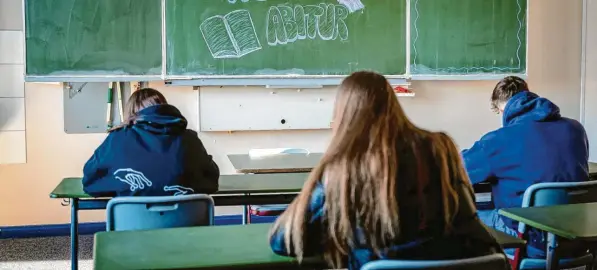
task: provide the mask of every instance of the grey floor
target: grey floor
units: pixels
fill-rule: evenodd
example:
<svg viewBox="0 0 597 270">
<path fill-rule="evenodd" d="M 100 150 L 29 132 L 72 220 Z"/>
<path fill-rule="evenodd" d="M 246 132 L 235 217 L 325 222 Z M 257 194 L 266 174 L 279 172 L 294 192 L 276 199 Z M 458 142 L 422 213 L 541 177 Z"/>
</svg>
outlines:
<svg viewBox="0 0 597 270">
<path fill-rule="evenodd" d="M 44 238 L 6 239 L 0 239 L 0 270 L 20 270 L 24 269 L 39 270 L 70 269 L 70 237 L 46 237 Z M 92 261 L 93 235 L 79 236 L 79 269 L 84 270 L 92 270 Z"/>
</svg>

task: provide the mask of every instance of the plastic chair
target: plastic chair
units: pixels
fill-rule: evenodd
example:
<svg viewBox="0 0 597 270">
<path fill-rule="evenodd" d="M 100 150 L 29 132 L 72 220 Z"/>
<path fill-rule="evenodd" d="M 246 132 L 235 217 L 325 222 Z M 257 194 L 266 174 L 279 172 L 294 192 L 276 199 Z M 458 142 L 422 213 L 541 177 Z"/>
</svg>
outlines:
<svg viewBox="0 0 597 270">
<path fill-rule="evenodd" d="M 380 260 L 367 263 L 360 270 L 403 270 L 426 269 L 461 269 L 468 270 L 466 269 L 474 270 L 478 269 L 489 270 L 501 270 L 508 269 L 508 262 L 506 256 L 503 254 L 494 254 L 472 258 L 453 260 Z"/>
<path fill-rule="evenodd" d="M 193 195 L 169 196 L 139 197 L 119 197 L 111 199 L 107 205 L 107 218 L 106 227 L 107 231 L 114 231 L 135 230 L 182 227 L 197 226 L 209 226 L 214 224 L 214 204 L 213 200 L 210 196 L 203 194 L 191 194 Z"/>
<path fill-rule="evenodd" d="M 532 207 L 582 203 L 597 202 L 597 181 L 588 181 L 584 182 L 540 183 L 533 185 L 526 189 L 523 198 L 522 207 Z M 574 268 L 583 266 L 588 267 L 585 269 L 591 269 L 593 262 L 593 255 L 589 253 L 580 257 L 572 258 L 564 258 L 560 259 L 559 264 L 560 269 Z M 519 265 L 519 270 L 542 269 L 546 268 L 546 259 L 522 258 Z M 524 223 L 519 223 L 518 233 L 526 238 L 527 229 Z"/>
</svg>

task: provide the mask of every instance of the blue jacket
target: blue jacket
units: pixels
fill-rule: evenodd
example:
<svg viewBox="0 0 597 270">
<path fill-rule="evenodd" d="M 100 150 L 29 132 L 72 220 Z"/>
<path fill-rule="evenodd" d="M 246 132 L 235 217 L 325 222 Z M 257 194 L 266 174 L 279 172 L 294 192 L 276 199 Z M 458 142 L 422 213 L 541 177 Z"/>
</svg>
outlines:
<svg viewBox="0 0 597 270">
<path fill-rule="evenodd" d="M 84 191 L 93 196 L 156 196 L 181 195 L 195 193 L 215 193 L 218 189 L 219 168 L 207 153 L 196 132 L 186 129 L 187 122 L 176 107 L 169 105 L 156 105 L 141 110 L 135 123 L 131 126 L 112 131 L 85 165 L 83 171 L 84 175 L 83 180 Z"/>
<path fill-rule="evenodd" d="M 439 183 L 439 170 L 430 170 L 429 175 L 430 181 L 426 184 L 418 184 L 415 170 L 401 170 L 400 174 L 397 179 L 397 197 L 399 201 L 400 225 L 400 236 L 394 241 L 394 245 L 388 247 L 378 256 L 370 247 L 362 232 L 362 228 L 357 227 L 354 233 L 355 245 L 354 249 L 350 251 L 346 260 L 349 269 L 359 270 L 362 265 L 370 261 L 381 259 L 449 259 L 466 258 L 502 252 L 501 247 L 477 217 L 473 191 L 465 183 L 466 179 L 454 179 L 453 185 L 459 197 L 459 212 L 452 224 L 453 230 L 448 234 L 444 234 L 443 206 L 441 190 Z M 309 257 L 322 255 L 325 246 L 326 232 L 327 228 L 324 208 L 325 200 L 325 187 L 319 183 L 312 193 L 306 219 L 308 223 L 306 227 L 303 251 L 305 257 Z M 287 256 L 295 256 L 292 245 L 290 250 L 286 250 L 285 231 L 281 228 L 270 237 L 271 248 L 277 254 Z M 413 166 L 416 159 L 411 153 L 401 153 L 401 168 Z M 430 151 L 431 145 L 421 145 L 422 151 Z M 435 164 L 434 160 L 429 160 L 429 164 Z M 420 197 L 421 190 L 425 194 Z"/>
<path fill-rule="evenodd" d="M 508 101 L 503 114 L 503 127 L 485 135 L 468 150 L 464 150 L 462 154 L 467 172 L 472 183 L 488 182 L 492 183 L 492 196 L 496 208 L 520 207 L 522 203 L 522 197 L 526 189 L 533 184 L 543 182 L 565 182 L 588 181 L 588 140 L 583 126 L 575 120 L 562 117 L 558 108 L 554 103 L 531 92 L 526 91 L 517 94 Z"/>
</svg>

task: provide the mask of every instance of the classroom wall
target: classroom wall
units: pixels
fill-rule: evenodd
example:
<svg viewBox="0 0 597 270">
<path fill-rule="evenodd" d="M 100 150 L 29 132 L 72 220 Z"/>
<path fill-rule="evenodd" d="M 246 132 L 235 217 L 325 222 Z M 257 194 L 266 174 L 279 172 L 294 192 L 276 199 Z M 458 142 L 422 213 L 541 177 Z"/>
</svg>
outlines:
<svg viewBox="0 0 597 270">
<path fill-rule="evenodd" d="M 59 86 L 27 83 L 25 87 L 27 164 L 0 165 L 0 226 L 61 223 L 69 222 L 69 208 L 60 206 L 60 201 L 48 199 L 48 194 L 64 176 L 80 176 L 82 165 L 106 135 L 66 135 L 63 130 L 62 92 Z M 555 101 L 560 107 L 563 114 L 576 119 L 580 117 L 580 96 L 581 0 L 530 0 L 529 33 L 529 81 L 533 90 Z M 489 81 L 419 81 L 412 84 L 417 96 L 413 98 L 399 98 L 410 118 L 422 128 L 447 131 L 461 147 L 468 147 L 481 135 L 500 126 L 501 119 L 489 110 L 489 96 L 495 82 Z M 207 133 L 200 134 L 209 152 L 213 154 L 223 173 L 233 173 L 233 168 L 226 158 L 227 153 L 246 153 L 250 148 L 287 146 L 308 148 L 312 151 L 324 151 L 330 132 L 326 130 L 314 131 L 281 131 L 259 132 Z M 197 129 L 199 125 L 198 92 L 189 87 L 166 87 L 160 83 L 153 83 L 151 87 L 156 87 L 189 118 L 191 128 Z M 103 221 L 103 211 L 82 212 L 82 221 Z M 236 208 L 218 209 L 217 213 L 241 212 Z M 222 92 L 238 90 L 231 88 L 221 88 Z M 322 98 L 333 98 L 332 92 Z M 11 0 L 0 0 L 2 5 Z"/>
<path fill-rule="evenodd" d="M 587 6 L 586 39 L 585 43 L 586 49 L 585 57 L 583 60 L 586 65 L 585 70 L 584 86 L 585 90 L 584 97 L 584 124 L 589 138 L 597 138 L 597 110 L 597 38 L 597 0 L 587 0 Z M 591 161 L 597 161 L 597 141 L 591 141 L 590 146 Z"/>
</svg>

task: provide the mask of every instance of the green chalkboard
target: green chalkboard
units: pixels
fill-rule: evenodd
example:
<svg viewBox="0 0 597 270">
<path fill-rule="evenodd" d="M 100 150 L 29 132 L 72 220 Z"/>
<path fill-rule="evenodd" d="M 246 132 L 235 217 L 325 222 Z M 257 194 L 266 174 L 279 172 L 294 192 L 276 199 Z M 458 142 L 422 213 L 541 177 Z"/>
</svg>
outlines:
<svg viewBox="0 0 597 270">
<path fill-rule="evenodd" d="M 501 74 L 508 73 L 526 73 L 526 34 L 527 0 L 411 0 L 411 74 L 435 74 L 439 75 L 493 73 Z"/>
<path fill-rule="evenodd" d="M 218 0 L 166 0 L 167 75 L 286 75 L 290 74 L 305 75 L 345 75 L 357 70 L 372 70 L 391 75 L 400 75 L 406 72 L 406 0 Z"/>
<path fill-rule="evenodd" d="M 161 75 L 161 56 L 161 0 L 26 0 L 26 74 L 31 76 L 66 75 Z"/>
</svg>

